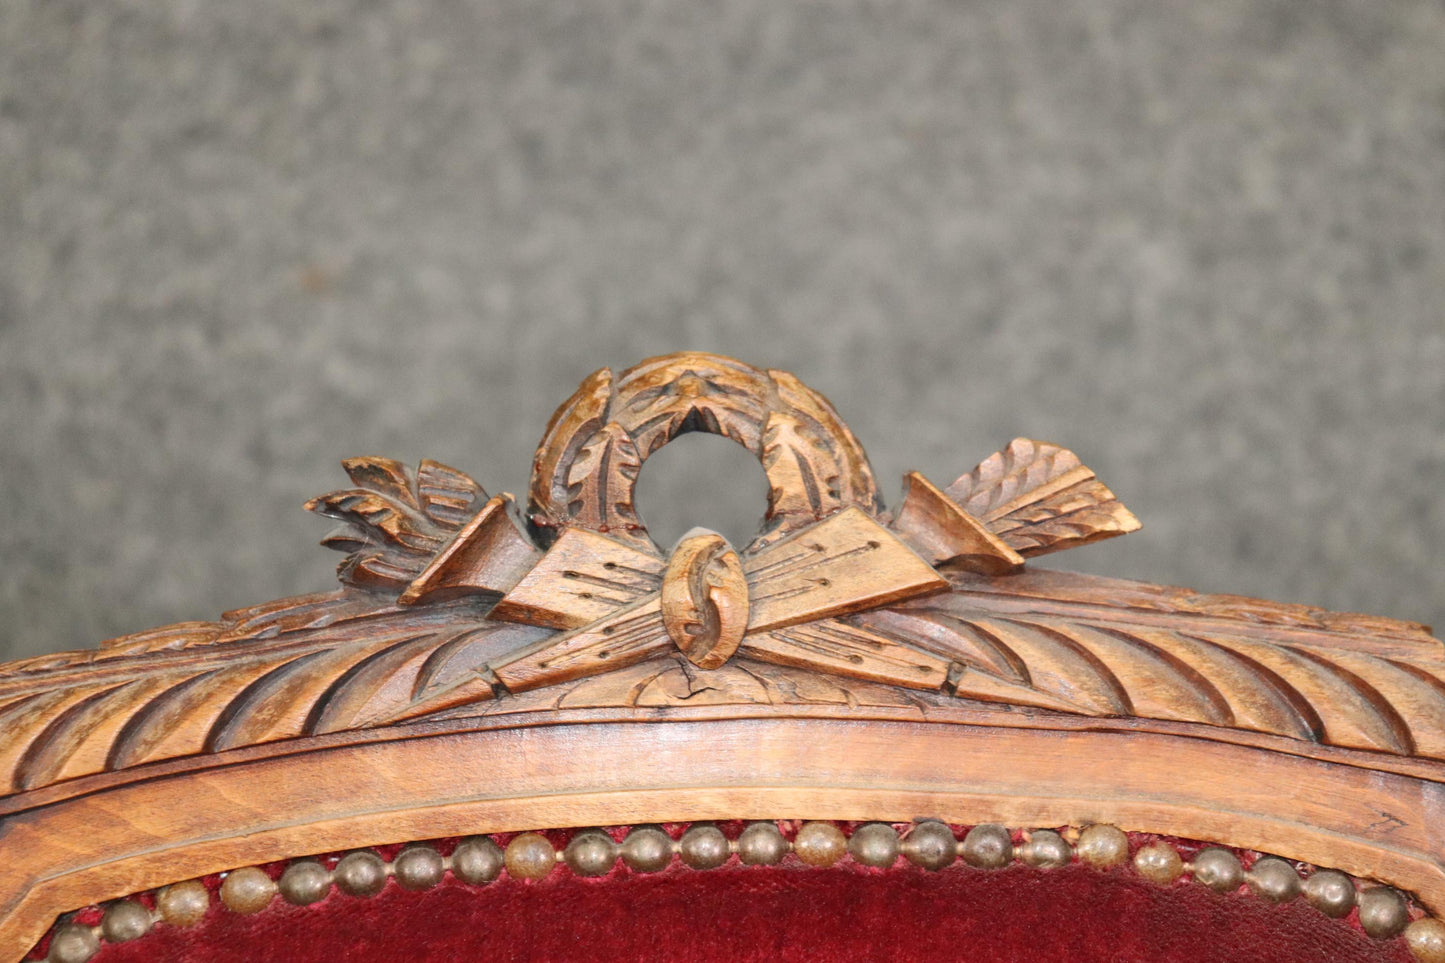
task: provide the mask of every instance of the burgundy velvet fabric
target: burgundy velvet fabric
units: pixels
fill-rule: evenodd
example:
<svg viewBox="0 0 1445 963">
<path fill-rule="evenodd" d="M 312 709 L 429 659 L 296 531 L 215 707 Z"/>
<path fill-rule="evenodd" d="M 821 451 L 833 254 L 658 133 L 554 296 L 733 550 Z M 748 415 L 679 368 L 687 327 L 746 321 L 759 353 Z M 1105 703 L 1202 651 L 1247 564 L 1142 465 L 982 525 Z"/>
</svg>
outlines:
<svg viewBox="0 0 1445 963">
<path fill-rule="evenodd" d="M 704 873 L 676 866 L 660 874 L 638 875 L 621 866 L 603 879 L 580 879 L 561 869 L 539 884 L 504 878 L 479 889 L 450 880 L 427 892 L 404 892 L 392 880 L 378 897 L 359 899 L 336 893 L 310 907 L 291 907 L 279 899 L 259 915 L 241 916 L 214 905 L 204 922 L 188 930 L 162 925 L 133 943 L 105 946 L 94 963 L 256 963 L 378 963 L 396 961 L 762 961 L 962 961 L 990 963 L 1409 963 L 1402 940 L 1380 942 L 1367 937 L 1349 920 L 1330 920 L 1301 900 L 1278 907 L 1244 892 L 1222 896 L 1189 881 L 1159 889 L 1125 868 L 1103 873 L 1080 865 L 1044 872 L 1018 865 L 993 872 L 957 866 L 934 874 L 903 864 L 884 872 L 846 863 L 828 870 L 804 867 L 790 861 L 775 868 L 729 866 Z"/>
</svg>

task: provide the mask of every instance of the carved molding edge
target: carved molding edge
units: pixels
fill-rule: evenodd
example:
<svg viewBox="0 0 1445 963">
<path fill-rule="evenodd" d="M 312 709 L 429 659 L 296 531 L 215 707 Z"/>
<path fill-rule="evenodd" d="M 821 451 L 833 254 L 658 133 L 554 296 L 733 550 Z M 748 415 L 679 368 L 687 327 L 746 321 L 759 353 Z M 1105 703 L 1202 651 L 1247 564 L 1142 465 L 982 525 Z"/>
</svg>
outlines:
<svg viewBox="0 0 1445 963">
<path fill-rule="evenodd" d="M 993 720 L 957 709 L 928 714 L 858 708 L 814 716 L 795 704 L 785 713 L 736 718 L 640 710 L 633 716 L 540 713 L 485 729 L 474 720 L 322 736 L 304 743 L 272 743 L 148 767 L 129 779 L 85 780 L 23 795 L 23 808 L 0 819 L 0 840 L 13 871 L 0 875 L 0 958 L 19 958 L 64 910 L 246 865 L 263 865 L 305 854 L 481 832 L 515 832 L 539 825 L 610 825 L 762 817 L 781 811 L 812 819 L 891 820 L 902 814 L 932 813 L 952 823 L 1058 826 L 1106 822 L 1126 830 L 1208 840 L 1340 870 L 1415 894 L 1437 916 L 1445 904 L 1445 860 L 1437 830 L 1442 786 L 1438 764 L 1417 763 L 1400 772 L 1372 764 L 1373 754 L 1322 749 L 1311 759 L 1287 753 L 1274 736 L 1253 745 L 1203 740 L 1183 729 L 1156 733 L 1127 720 L 1101 725 L 1063 714 Z"/>
</svg>

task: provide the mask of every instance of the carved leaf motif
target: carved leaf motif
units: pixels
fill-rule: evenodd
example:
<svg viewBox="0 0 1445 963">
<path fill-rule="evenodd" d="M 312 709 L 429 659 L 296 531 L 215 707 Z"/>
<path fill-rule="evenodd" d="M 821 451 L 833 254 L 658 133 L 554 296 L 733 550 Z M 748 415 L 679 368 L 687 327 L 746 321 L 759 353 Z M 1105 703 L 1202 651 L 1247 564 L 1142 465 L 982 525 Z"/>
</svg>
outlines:
<svg viewBox="0 0 1445 963">
<path fill-rule="evenodd" d="M 226 613 L 216 622 L 189 621 L 159 627 L 103 641 L 98 649 L 62 652 L 4 663 L 0 689 L 7 680 L 54 670 L 98 665 L 148 653 L 174 651 L 235 641 L 271 639 L 279 634 L 327 626 L 339 621 L 378 611 L 375 599 L 338 589 L 332 592 L 286 598 Z"/>
<path fill-rule="evenodd" d="M 1348 639 L 1321 632 L 1295 631 L 1289 640 L 1273 641 L 1232 633 L 1203 621 L 1196 627 L 1140 625 L 1098 610 L 1071 615 L 1020 611 L 1018 604 L 991 604 L 984 595 L 956 592 L 854 617 L 862 624 L 907 637 L 962 664 L 966 670 L 955 679 L 955 695 L 983 701 L 1030 705 L 1094 716 L 1131 716 L 1233 727 L 1354 749 L 1445 758 L 1445 662 L 1401 655 L 1388 658 L 1355 648 Z"/>
<path fill-rule="evenodd" d="M 606 369 L 595 373 L 553 417 L 534 463 L 529 505 L 532 528 L 539 541 L 549 544 L 558 530 L 574 525 L 588 527 L 590 521 L 574 514 L 580 507 L 615 535 L 640 525 L 632 511 L 631 496 L 609 486 L 603 509 L 595 499 L 579 497 L 575 487 L 583 481 L 584 455 L 595 465 L 599 431 L 604 424 L 616 423 L 642 461 L 682 432 L 702 431 L 730 438 L 764 460 L 772 492 L 767 533 L 753 543 L 762 546 L 780 530 L 793 530 L 849 504 L 875 515 L 883 511 L 872 472 L 860 445 L 827 401 L 785 372 L 765 371 L 724 357 L 698 352 L 683 352 L 647 360 L 612 377 Z"/>
<path fill-rule="evenodd" d="M 409 716 L 417 702 L 475 676 L 489 661 L 548 636 L 549 630 L 484 620 L 469 603 L 440 603 L 424 614 L 374 607 L 358 613 L 351 597 L 337 596 L 330 607 L 348 615 L 329 622 L 317 614 L 315 601 L 298 607 L 306 611 L 309 625 L 243 646 L 205 646 L 177 652 L 153 651 L 143 663 L 117 658 L 106 669 L 60 668 L 42 674 L 0 677 L 0 793 L 29 789 L 84 775 L 166 759 L 313 734 L 376 725 Z M 491 697 L 483 684 L 438 707 Z"/>
<path fill-rule="evenodd" d="M 767 516 L 770 522 L 785 518 L 808 520 L 817 520 L 843 507 L 839 489 L 839 480 L 832 462 L 815 457 L 819 449 L 816 441 L 808 436 L 802 423 L 795 417 L 775 411 L 769 415 L 763 437 L 763 464 L 770 482 L 769 502 Z"/>
<path fill-rule="evenodd" d="M 610 416 L 621 423 L 635 439 L 644 458 L 653 453 L 667 441 L 689 430 L 720 434 L 755 452 L 759 445 L 759 432 L 772 397 L 772 383 L 762 371 L 733 360 L 703 353 L 690 353 L 647 360 L 619 374 Z"/>
<path fill-rule="evenodd" d="M 818 425 L 820 437 L 840 439 L 842 443 L 828 448 L 828 454 L 838 460 L 837 484 L 842 501 L 873 513 L 882 512 L 882 506 L 873 472 L 860 443 L 830 403 L 816 392 L 808 388 L 791 373 L 771 368 L 768 373 L 776 385 L 780 401 L 795 412 L 808 417 Z"/>
<path fill-rule="evenodd" d="M 1348 637 L 1352 645 L 1385 655 L 1445 657 L 1445 648 L 1424 625 L 1377 616 L 1328 611 L 1308 606 L 1240 596 L 1202 593 L 1187 588 L 1044 569 L 1031 569 L 1007 579 L 985 581 L 957 576 L 954 591 L 977 600 L 977 604 L 991 610 L 1048 611 L 1078 614 L 1104 605 L 1135 621 L 1164 625 L 1178 622 L 1181 615 L 1185 622 L 1205 626 L 1205 631 L 1222 631 L 1232 634 L 1248 633 L 1262 627 L 1287 632 L 1295 629 L 1327 633 L 1334 638 Z"/>
<path fill-rule="evenodd" d="M 323 539 L 322 545 L 349 553 L 337 569 L 341 582 L 365 588 L 401 591 L 425 568 L 426 564 L 486 500 L 486 492 L 465 474 L 431 460 L 423 461 L 416 475 L 395 459 L 366 457 L 344 460 L 343 466 L 357 488 L 333 492 L 308 501 L 306 509 L 346 523 Z"/>
<path fill-rule="evenodd" d="M 195 645 L 209 644 L 224 630 L 224 623 L 214 622 L 190 621 L 163 627 L 101 642 L 102 653 L 89 653 L 96 656 L 108 656 L 185 648 Z"/>
<path fill-rule="evenodd" d="M 598 431 L 577 453 L 568 476 L 568 508 L 574 522 L 587 529 L 607 534 L 639 547 L 651 549 L 652 544 L 641 524 L 632 501 L 635 483 L 643 463 L 636 446 L 626 431 L 617 422 L 611 422 Z"/>
<path fill-rule="evenodd" d="M 467 539 L 490 519 L 482 489 L 464 473 L 427 460 L 414 473 L 397 460 L 364 457 L 343 463 L 354 487 L 316 498 L 307 507 L 345 523 L 324 542 L 349 554 L 340 571 L 347 585 L 401 591 L 448 545 L 470 546 L 496 568 L 456 555 L 460 578 L 442 588 L 485 588 L 497 604 L 432 592 L 419 608 L 355 590 L 290 599 L 112 640 L 100 649 L 11 663 L 0 677 L 0 795 L 160 760 L 419 719 L 587 707 L 634 707 L 660 718 L 675 706 L 736 705 L 910 707 L 923 714 L 963 699 L 1101 718 L 1133 718 L 1235 729 L 1345 748 L 1445 760 L 1445 657 L 1423 627 L 1259 601 L 1052 573 L 1020 572 L 1019 554 L 1034 555 L 1133 530 L 1139 523 L 1070 451 L 1019 438 L 941 494 L 928 485 L 926 494 L 950 513 L 894 520 L 912 546 L 883 527 L 872 472 L 855 439 L 828 403 L 790 376 L 707 355 L 686 354 L 647 361 L 618 377 L 601 370 L 553 417 L 534 466 L 532 525 L 547 535 L 570 525 L 541 560 L 495 502 L 505 540 Z M 680 656 L 657 592 L 665 565 L 642 529 L 631 498 L 642 460 L 676 434 L 694 429 L 726 435 L 761 457 L 771 483 L 768 531 L 744 552 L 750 634 L 726 663 L 703 670 Z M 972 534 L 986 538 L 1007 577 L 979 578 L 930 566 L 981 554 Z M 918 542 L 924 522 L 937 539 Z"/>
<path fill-rule="evenodd" d="M 563 510 L 568 501 L 566 470 L 578 448 L 601 427 L 612 393 L 612 371 L 603 367 L 585 379 L 571 398 L 556 410 L 550 419 L 538 448 L 529 487 L 528 516 L 533 531 L 545 547 L 555 532 L 566 525 Z"/>
<path fill-rule="evenodd" d="M 1024 557 L 1053 552 L 1137 530 L 1140 523 L 1069 449 L 1020 437 L 948 487 L 946 493 Z"/>
<path fill-rule="evenodd" d="M 355 591 L 293 599 L 230 613 L 216 636 L 247 640 L 235 645 L 189 645 L 195 625 L 145 633 L 134 655 L 122 643 L 87 660 L 7 667 L 0 690 L 0 794 L 169 758 L 416 718 L 530 711 L 546 707 L 769 703 L 933 706 L 954 697 L 1099 717 L 1133 717 L 1234 728 L 1353 749 L 1445 759 L 1445 664 L 1438 641 L 1403 631 L 1378 639 L 1284 619 L 1270 622 L 1268 603 L 1257 602 L 1233 621 L 1217 606 L 1173 611 L 1129 606 L 1129 583 L 1075 576 L 1060 583 L 1057 573 L 1027 573 L 1007 578 L 956 581 L 953 591 L 829 622 L 804 624 L 788 642 L 794 655 L 759 653 L 794 665 L 766 665 L 741 654 L 719 670 L 699 671 L 664 653 L 633 666 L 492 701 L 495 676 L 488 667 L 546 643 L 549 630 L 486 620 L 476 605 L 461 599 L 418 610 L 399 609 Z M 908 649 L 941 667 L 926 681 L 953 693 L 902 689 L 893 669 L 880 673 L 894 684 L 868 682 L 851 656 L 887 655 Z M 798 668 L 799 652 L 840 658 Z M 829 626 L 848 628 L 847 638 L 827 634 Z"/>
</svg>

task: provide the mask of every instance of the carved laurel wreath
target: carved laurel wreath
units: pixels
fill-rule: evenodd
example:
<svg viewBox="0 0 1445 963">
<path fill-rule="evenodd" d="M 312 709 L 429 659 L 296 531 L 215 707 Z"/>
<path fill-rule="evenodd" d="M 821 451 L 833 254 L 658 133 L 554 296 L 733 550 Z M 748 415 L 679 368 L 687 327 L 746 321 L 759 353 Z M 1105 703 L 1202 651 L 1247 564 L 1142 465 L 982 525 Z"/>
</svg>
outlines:
<svg viewBox="0 0 1445 963">
<path fill-rule="evenodd" d="M 791 376 L 711 355 L 686 352 L 591 375 L 550 420 L 536 457 L 524 520 L 506 494 L 491 497 L 466 474 L 429 460 L 414 471 L 388 458 L 357 458 L 342 463 L 354 487 L 317 498 L 307 508 L 343 522 L 323 543 L 346 553 L 337 593 L 284 600 L 227 614 L 220 622 L 180 624 L 111 641 L 99 651 L 43 657 L 0 669 L 0 792 L 16 792 L 83 775 L 196 753 L 422 718 L 559 708 L 770 703 L 936 707 L 966 701 L 1100 717 L 1138 717 L 1245 730 L 1357 749 L 1445 759 L 1445 658 L 1427 629 L 1394 621 L 1025 568 L 1027 558 L 1134 531 L 1139 522 L 1070 450 L 1019 438 L 944 489 L 911 472 L 898 510 L 885 512 L 867 456 L 828 402 Z M 771 486 L 762 532 L 740 551 L 714 533 L 695 532 L 666 553 L 651 540 L 633 504 L 635 482 L 646 457 L 688 430 L 723 434 L 759 457 Z"/>
</svg>

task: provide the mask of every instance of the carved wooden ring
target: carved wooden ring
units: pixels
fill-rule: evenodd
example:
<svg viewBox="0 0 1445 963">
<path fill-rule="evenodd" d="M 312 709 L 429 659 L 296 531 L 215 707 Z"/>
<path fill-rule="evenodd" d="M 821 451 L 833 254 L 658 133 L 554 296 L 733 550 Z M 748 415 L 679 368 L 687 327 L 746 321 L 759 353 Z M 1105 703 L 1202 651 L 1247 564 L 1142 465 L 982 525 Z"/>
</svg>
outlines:
<svg viewBox="0 0 1445 963">
<path fill-rule="evenodd" d="M 759 369 L 722 356 L 694 352 L 649 359 L 615 376 L 605 367 L 585 380 L 574 395 L 555 411 L 538 449 L 529 490 L 529 520 L 534 534 L 545 545 L 566 527 L 578 527 L 606 534 L 649 550 L 656 549 L 635 509 L 635 481 L 644 461 L 673 438 L 690 431 L 704 431 L 732 439 L 760 458 L 770 486 L 763 530 L 750 547 L 768 543 L 839 510 L 855 506 L 874 516 L 882 510 L 873 473 L 861 445 L 827 401 L 787 372 Z"/>
</svg>

